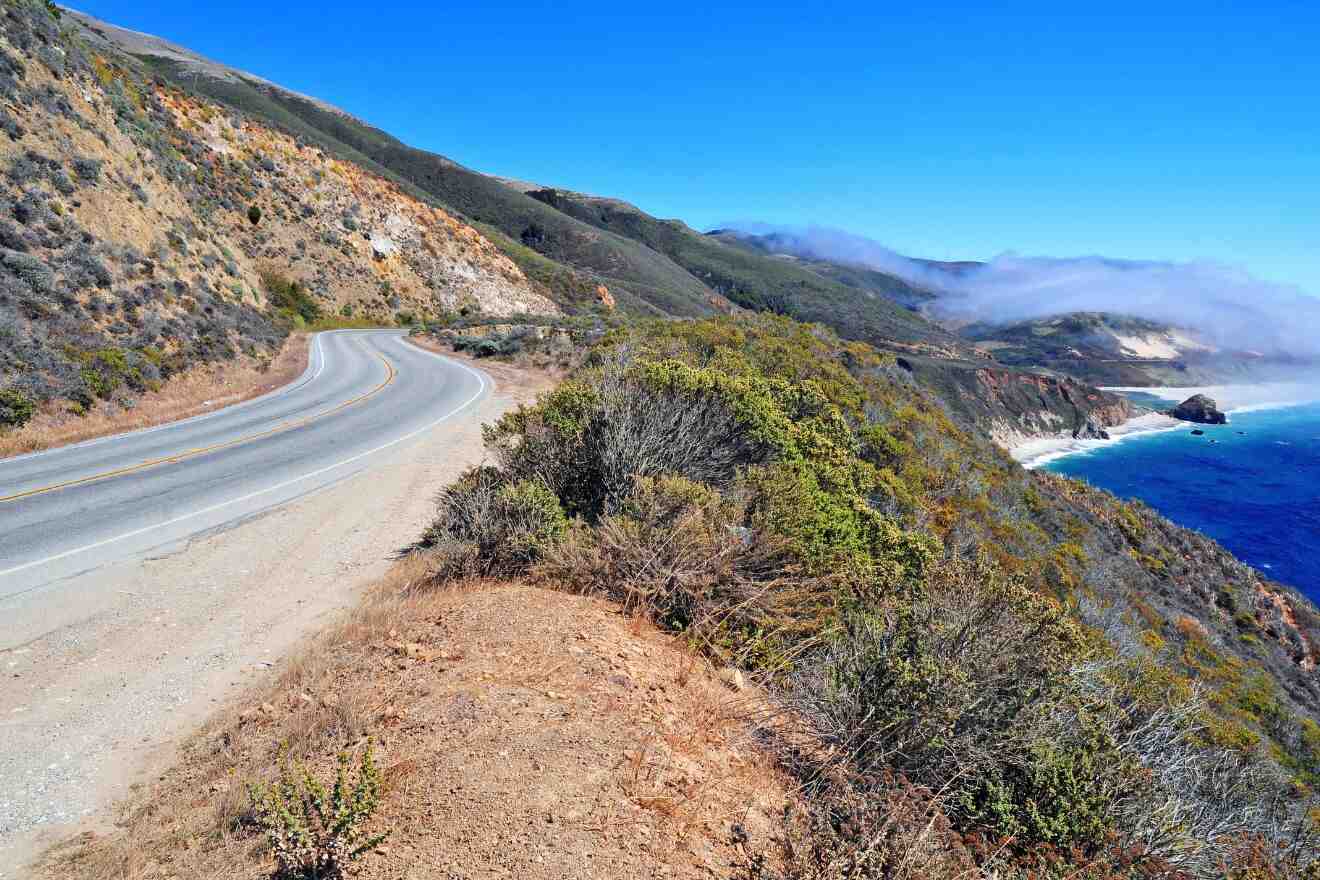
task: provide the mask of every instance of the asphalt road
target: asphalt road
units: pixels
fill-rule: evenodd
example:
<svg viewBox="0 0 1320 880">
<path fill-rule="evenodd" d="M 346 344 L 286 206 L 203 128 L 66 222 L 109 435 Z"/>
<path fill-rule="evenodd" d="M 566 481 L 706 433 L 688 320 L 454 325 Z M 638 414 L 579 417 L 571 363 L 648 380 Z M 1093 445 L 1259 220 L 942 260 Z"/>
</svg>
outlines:
<svg viewBox="0 0 1320 880">
<path fill-rule="evenodd" d="M 418 436 L 478 402 L 489 393 L 489 382 L 475 370 L 409 345 L 399 331 L 336 331 L 315 336 L 306 373 L 289 386 L 248 402 L 169 425 L 0 461 L 0 619 L 12 614 L 28 593 L 57 588 L 60 581 L 110 563 L 147 555 L 155 549 L 242 520 L 340 480 L 371 465 L 373 457 Z M 0 644 L 8 640 L 0 626 Z"/>
</svg>

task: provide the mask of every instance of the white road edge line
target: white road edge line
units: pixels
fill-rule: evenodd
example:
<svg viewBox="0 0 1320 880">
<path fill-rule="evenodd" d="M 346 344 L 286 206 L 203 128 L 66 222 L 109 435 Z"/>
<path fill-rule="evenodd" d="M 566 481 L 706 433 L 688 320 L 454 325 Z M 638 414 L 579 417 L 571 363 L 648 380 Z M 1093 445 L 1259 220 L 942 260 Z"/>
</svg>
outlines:
<svg viewBox="0 0 1320 880">
<path fill-rule="evenodd" d="M 467 408 L 487 391 L 487 381 L 484 374 L 461 363 L 415 346 L 409 346 L 413 350 L 421 351 L 446 363 L 457 366 L 477 378 L 480 386 L 477 392 L 465 402 L 438 419 L 408 434 L 369 450 L 332 464 L 263 489 L 161 522 L 39 560 L 4 570 L 0 570 L 0 578 L 96 549 L 152 531 L 160 529 L 277 491 L 299 482 L 319 476 L 399 444 L 428 431 Z M 395 336 L 401 344 L 408 345 L 401 337 Z"/>
</svg>

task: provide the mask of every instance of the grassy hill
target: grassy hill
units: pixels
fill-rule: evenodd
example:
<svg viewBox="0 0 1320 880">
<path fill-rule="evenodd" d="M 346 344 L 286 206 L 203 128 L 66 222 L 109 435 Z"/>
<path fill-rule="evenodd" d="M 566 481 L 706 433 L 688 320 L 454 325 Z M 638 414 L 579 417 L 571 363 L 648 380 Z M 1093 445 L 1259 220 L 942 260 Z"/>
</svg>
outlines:
<svg viewBox="0 0 1320 880">
<path fill-rule="evenodd" d="M 723 235 L 701 235 L 680 221 L 657 219 L 624 201 L 547 188 L 529 190 L 527 195 L 593 227 L 635 240 L 673 260 L 711 288 L 741 306 L 758 311 L 768 311 L 829 325 L 845 336 L 883 345 L 901 343 L 928 346 L 949 353 L 970 353 L 970 347 L 957 337 L 903 305 L 899 296 L 916 291 L 898 279 L 865 270 L 817 266 L 743 246 Z"/>
</svg>

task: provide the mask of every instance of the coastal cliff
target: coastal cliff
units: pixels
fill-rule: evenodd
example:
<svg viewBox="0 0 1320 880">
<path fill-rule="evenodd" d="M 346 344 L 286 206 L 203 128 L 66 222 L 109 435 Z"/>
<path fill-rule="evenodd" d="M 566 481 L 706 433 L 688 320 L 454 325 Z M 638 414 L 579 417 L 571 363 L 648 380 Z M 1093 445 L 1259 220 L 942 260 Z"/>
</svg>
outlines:
<svg viewBox="0 0 1320 880">
<path fill-rule="evenodd" d="M 1066 377 L 1058 377 L 1000 366 L 930 359 L 903 358 L 899 361 L 925 384 L 938 389 L 942 400 L 959 420 L 984 432 L 999 446 L 1009 449 L 1028 441 L 1045 438 L 1108 438 L 1107 429 L 1122 424 L 1143 411 L 1125 398 Z"/>
</svg>

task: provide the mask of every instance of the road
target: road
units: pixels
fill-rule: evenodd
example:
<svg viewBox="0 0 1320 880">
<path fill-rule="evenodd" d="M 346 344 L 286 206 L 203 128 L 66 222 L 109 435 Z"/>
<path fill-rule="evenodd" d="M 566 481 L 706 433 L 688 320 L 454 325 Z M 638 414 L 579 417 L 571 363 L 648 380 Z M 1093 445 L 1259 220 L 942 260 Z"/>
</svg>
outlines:
<svg viewBox="0 0 1320 880">
<path fill-rule="evenodd" d="M 0 742 L 0 878 L 28 876 L 21 864 L 62 835 L 109 821 L 108 806 L 172 758 L 174 747 L 223 705 L 239 700 L 256 677 L 272 675 L 303 636 L 324 626 L 387 570 L 396 552 L 417 536 L 434 512 L 434 493 L 482 456 L 480 426 L 521 401 L 526 388 L 493 388 L 489 376 L 418 348 L 392 330 L 323 333 L 314 338 L 303 377 L 269 395 L 191 420 L 0 462 Z"/>
<path fill-rule="evenodd" d="M 290 386 L 249 402 L 186 421 L 0 462 L 0 603 L 110 561 L 146 554 L 153 548 L 235 521 L 324 486 L 370 464 L 372 455 L 415 436 L 476 402 L 486 391 L 486 382 L 477 371 L 409 345 L 399 331 L 339 331 L 315 336 L 306 373 Z"/>
</svg>

